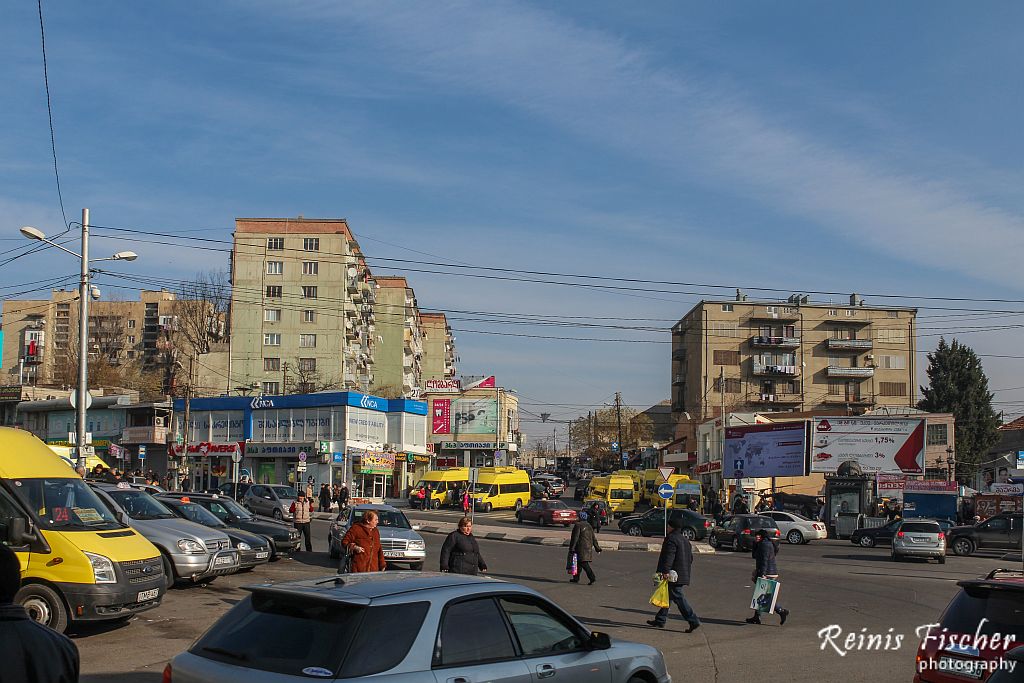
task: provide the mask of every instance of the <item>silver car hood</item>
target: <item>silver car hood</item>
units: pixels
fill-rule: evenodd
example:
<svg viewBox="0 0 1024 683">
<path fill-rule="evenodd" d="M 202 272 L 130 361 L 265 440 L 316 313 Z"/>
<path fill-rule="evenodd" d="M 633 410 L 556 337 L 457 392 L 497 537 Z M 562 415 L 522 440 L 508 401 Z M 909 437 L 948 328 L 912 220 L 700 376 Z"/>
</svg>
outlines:
<svg viewBox="0 0 1024 683">
<path fill-rule="evenodd" d="M 174 537 L 175 541 L 184 537 L 203 542 L 212 541 L 230 540 L 227 535 L 217 530 L 180 518 L 141 520 L 130 519 L 130 525 L 147 538 L 151 536 L 166 538 Z"/>
<path fill-rule="evenodd" d="M 405 529 L 393 527 L 384 527 L 378 526 L 377 528 L 380 533 L 380 538 L 385 539 L 423 540 L 421 536 L 415 531 L 411 529 Z"/>
</svg>

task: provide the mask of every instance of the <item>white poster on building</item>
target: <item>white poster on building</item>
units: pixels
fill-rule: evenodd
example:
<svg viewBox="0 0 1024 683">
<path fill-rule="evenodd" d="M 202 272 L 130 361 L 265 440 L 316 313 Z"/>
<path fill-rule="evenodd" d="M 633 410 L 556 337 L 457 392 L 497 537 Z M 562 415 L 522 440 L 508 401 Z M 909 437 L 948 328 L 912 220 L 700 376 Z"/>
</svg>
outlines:
<svg viewBox="0 0 1024 683">
<path fill-rule="evenodd" d="M 925 436 L 925 419 L 901 419 L 858 417 L 828 417 L 812 419 L 811 461 L 810 472 L 829 473 L 847 475 L 887 473 L 896 474 L 922 474 L 924 470 Z"/>
<path fill-rule="evenodd" d="M 728 479 L 771 477 L 795 477 L 806 475 L 805 422 L 730 427 L 725 429 L 725 450 L 723 476 Z"/>
<path fill-rule="evenodd" d="M 347 428 L 346 441 L 356 441 L 368 444 L 383 444 L 388 442 L 387 413 L 350 406 L 347 409 Z"/>
</svg>

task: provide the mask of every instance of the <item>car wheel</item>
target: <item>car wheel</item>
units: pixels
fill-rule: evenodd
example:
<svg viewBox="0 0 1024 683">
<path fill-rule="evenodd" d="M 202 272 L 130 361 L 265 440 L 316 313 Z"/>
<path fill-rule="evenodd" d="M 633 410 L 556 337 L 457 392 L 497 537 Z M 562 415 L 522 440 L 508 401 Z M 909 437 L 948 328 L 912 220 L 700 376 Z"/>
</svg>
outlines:
<svg viewBox="0 0 1024 683">
<path fill-rule="evenodd" d="M 547 526 L 548 524 L 547 518 L 543 516 L 540 516 L 539 520 L 539 524 L 542 526 Z"/>
<path fill-rule="evenodd" d="M 946 562 L 946 560 L 945 556 L 941 556 L 937 558 L 939 564 L 945 564 Z"/>
<path fill-rule="evenodd" d="M 732 549 L 735 553 L 741 551 L 741 544 L 738 536 L 734 538 L 732 544 Z"/>
<path fill-rule="evenodd" d="M 273 516 L 276 520 L 281 521 L 283 521 L 283 514 L 280 509 L 281 508 L 275 508 L 273 512 Z"/>
<path fill-rule="evenodd" d="M 329 557 L 332 559 L 340 559 L 340 551 L 334 546 L 333 538 L 330 534 L 328 537 L 328 547 Z"/>
<path fill-rule="evenodd" d="M 953 550 L 956 555 L 965 556 L 971 555 L 974 551 L 974 543 L 966 538 L 958 538 L 953 544 Z"/>
<path fill-rule="evenodd" d="M 19 590 L 15 596 L 14 603 L 20 605 L 27 611 L 30 618 L 38 623 L 48 626 L 59 633 L 63 633 L 67 629 L 68 623 L 68 611 L 61 598 L 54 590 L 43 584 L 28 584 Z"/>
<path fill-rule="evenodd" d="M 516 519 L 518 524 L 523 524 L 523 520 L 521 512 L 516 514 Z"/>
<path fill-rule="evenodd" d="M 522 501 L 518 499 L 517 498 L 515 505 L 515 510 L 518 511 L 522 509 L 523 505 Z"/>
<path fill-rule="evenodd" d="M 173 564 L 167 556 L 162 554 L 161 556 L 166 584 L 166 589 L 170 590 L 173 586 L 176 580 Z"/>
<path fill-rule="evenodd" d="M 787 535 L 787 542 L 791 544 L 798 545 L 804 543 L 804 538 L 802 534 L 799 530 L 793 529 Z"/>
<path fill-rule="evenodd" d="M 859 545 L 862 547 L 869 548 L 876 546 L 873 537 L 867 536 L 862 536 L 859 541 Z"/>
<path fill-rule="evenodd" d="M 689 527 L 685 527 L 680 531 L 683 537 L 690 541 L 694 541 L 696 538 L 696 532 L 693 528 Z"/>
<path fill-rule="evenodd" d="M 432 499 L 430 503 L 430 508 L 434 510 L 435 510 L 439 509 L 441 505 L 440 501 L 436 499 Z"/>
<path fill-rule="evenodd" d="M 708 539 L 709 546 L 714 549 L 717 549 L 719 545 L 717 537 L 713 532 Z"/>
<path fill-rule="evenodd" d="M 482 510 L 483 512 L 488 513 L 492 511 L 493 507 L 491 503 L 485 503 Z"/>
<path fill-rule="evenodd" d="M 643 535 L 641 530 L 639 526 L 635 525 L 631 525 L 627 527 L 626 532 L 627 535 L 635 537 L 639 537 Z"/>
</svg>

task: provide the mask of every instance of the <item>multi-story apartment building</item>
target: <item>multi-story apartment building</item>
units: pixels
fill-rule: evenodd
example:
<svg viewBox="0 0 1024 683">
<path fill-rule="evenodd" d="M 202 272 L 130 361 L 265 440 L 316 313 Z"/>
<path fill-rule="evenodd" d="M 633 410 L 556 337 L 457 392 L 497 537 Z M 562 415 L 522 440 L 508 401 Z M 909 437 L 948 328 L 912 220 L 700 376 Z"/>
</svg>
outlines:
<svg viewBox="0 0 1024 683">
<path fill-rule="evenodd" d="M 854 414 L 880 406 L 913 406 L 916 402 L 916 309 L 868 306 L 854 293 L 847 304 L 810 303 L 807 297 L 795 295 L 784 302 L 750 301 L 739 292 L 735 300 L 701 301 L 672 328 L 671 375 L 673 413 L 677 421 L 676 437 L 688 437 L 687 451 L 695 451 L 692 438 L 696 424 L 725 412 L 767 412 L 829 410 L 841 409 Z"/>
<path fill-rule="evenodd" d="M 422 321 L 414 291 L 403 276 L 382 276 L 375 278 L 378 286 L 375 310 L 379 343 L 375 355 L 375 391 L 384 395 L 398 395 L 416 398 L 423 387 L 423 332 Z"/>
<path fill-rule="evenodd" d="M 360 249 L 345 219 L 308 219 L 298 218 L 236 218 L 232 259 L 231 337 L 229 367 L 230 382 L 250 387 L 265 394 L 307 393 L 328 389 L 367 390 L 373 381 L 375 336 L 374 317 L 375 284 Z"/>
<path fill-rule="evenodd" d="M 455 349 L 455 338 L 443 312 L 425 312 L 420 315 L 423 332 L 423 345 L 422 376 L 424 382 L 431 380 L 451 380 L 455 378 L 457 357 Z"/>
<path fill-rule="evenodd" d="M 78 291 L 53 290 L 49 300 L 8 300 L 3 303 L 3 368 L 4 384 L 73 385 L 77 383 L 77 369 L 79 330 Z M 143 290 L 138 301 L 94 301 L 89 304 L 89 355 L 91 360 L 102 359 L 113 366 L 139 361 L 143 370 L 154 370 L 173 363 L 176 358 L 174 351 L 190 345 L 177 325 L 178 301 L 172 292 Z"/>
</svg>

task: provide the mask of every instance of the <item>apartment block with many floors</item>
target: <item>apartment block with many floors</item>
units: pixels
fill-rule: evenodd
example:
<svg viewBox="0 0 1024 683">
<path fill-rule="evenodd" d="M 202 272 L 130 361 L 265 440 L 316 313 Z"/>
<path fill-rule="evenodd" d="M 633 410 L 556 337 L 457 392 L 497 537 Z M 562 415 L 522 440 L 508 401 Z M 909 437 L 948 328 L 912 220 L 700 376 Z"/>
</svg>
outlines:
<svg viewBox="0 0 1024 683">
<path fill-rule="evenodd" d="M 457 357 L 455 347 L 455 338 L 449 325 L 445 314 L 440 312 L 425 312 L 420 315 L 423 332 L 423 345 L 422 376 L 424 382 L 431 380 L 453 380 L 456 375 L 456 369 Z"/>
<path fill-rule="evenodd" d="M 229 369 L 231 381 L 269 395 L 313 392 L 328 389 L 367 390 L 374 380 L 374 285 L 372 275 L 345 219 L 308 219 L 302 218 L 236 218 L 232 264 L 231 335 Z"/>
<path fill-rule="evenodd" d="M 422 321 L 414 291 L 403 276 L 383 276 L 375 278 L 378 285 L 376 306 L 375 310 L 378 335 L 376 357 L 374 391 L 383 395 L 418 396 L 423 387 L 423 359 L 424 349 Z"/>
<path fill-rule="evenodd" d="M 810 302 L 807 296 L 794 295 L 787 301 L 750 301 L 739 291 L 735 300 L 701 301 L 672 328 L 671 372 L 672 410 L 677 422 L 676 438 L 689 437 L 686 451 L 693 451 L 694 425 L 724 412 L 766 412 L 842 410 L 855 415 L 880 406 L 913 406 L 916 402 L 916 308 L 867 306 L 856 293 L 844 304 Z"/>
</svg>

